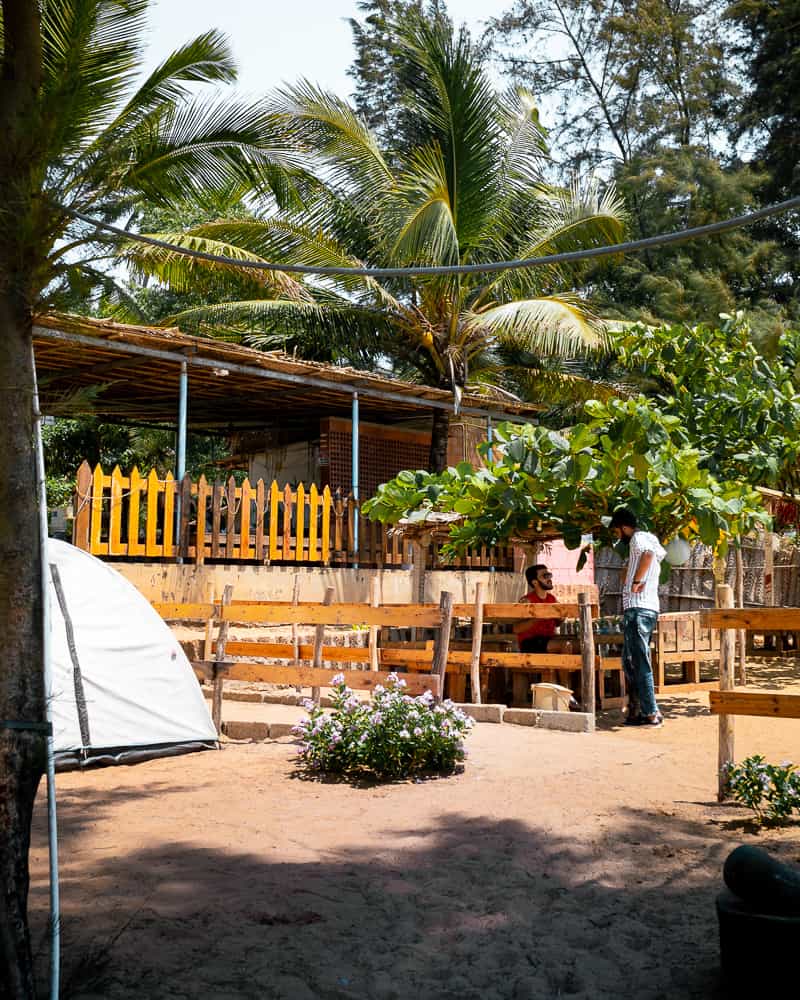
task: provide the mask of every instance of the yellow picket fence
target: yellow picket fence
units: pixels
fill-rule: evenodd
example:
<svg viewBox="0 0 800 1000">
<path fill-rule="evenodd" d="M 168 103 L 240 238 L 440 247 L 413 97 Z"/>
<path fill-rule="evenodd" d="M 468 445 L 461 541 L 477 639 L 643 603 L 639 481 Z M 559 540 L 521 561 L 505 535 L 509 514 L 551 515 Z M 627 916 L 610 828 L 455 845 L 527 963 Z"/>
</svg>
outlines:
<svg viewBox="0 0 800 1000">
<path fill-rule="evenodd" d="M 238 486 L 232 476 L 224 483 L 209 483 L 203 475 L 195 482 L 187 475 L 178 483 L 170 472 L 161 479 L 154 469 L 144 476 L 135 468 L 126 476 L 117 467 L 108 475 L 99 464 L 93 471 L 85 461 L 78 470 L 72 542 L 92 554 L 114 558 L 171 559 L 180 557 L 193 562 L 215 561 L 280 562 L 400 566 L 411 562 L 410 545 L 378 523 L 361 517 L 358 500 L 326 488 L 283 485 L 258 480 L 253 486 L 247 478 Z M 481 550 L 466 555 L 459 563 L 459 568 L 513 568 L 512 550 Z M 442 565 L 437 546 L 427 555 L 430 566 Z M 356 551 L 356 517 L 359 525 Z"/>
</svg>

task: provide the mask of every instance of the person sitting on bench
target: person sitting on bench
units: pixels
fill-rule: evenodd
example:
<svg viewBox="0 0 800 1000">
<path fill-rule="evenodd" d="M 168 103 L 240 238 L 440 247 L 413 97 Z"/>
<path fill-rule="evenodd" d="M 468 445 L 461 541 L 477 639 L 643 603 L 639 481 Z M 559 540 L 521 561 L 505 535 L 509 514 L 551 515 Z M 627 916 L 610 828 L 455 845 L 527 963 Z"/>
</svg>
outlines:
<svg viewBox="0 0 800 1000">
<path fill-rule="evenodd" d="M 528 653 L 572 653 L 572 644 L 570 640 L 555 636 L 555 632 L 562 619 L 554 618 L 537 618 L 518 622 L 513 626 L 518 642 L 520 651 Z M 545 564 L 536 564 L 526 569 L 525 574 L 530 590 L 521 598 L 521 602 L 538 604 L 557 603 L 556 599 L 552 592 L 554 588 L 553 575 Z"/>
</svg>

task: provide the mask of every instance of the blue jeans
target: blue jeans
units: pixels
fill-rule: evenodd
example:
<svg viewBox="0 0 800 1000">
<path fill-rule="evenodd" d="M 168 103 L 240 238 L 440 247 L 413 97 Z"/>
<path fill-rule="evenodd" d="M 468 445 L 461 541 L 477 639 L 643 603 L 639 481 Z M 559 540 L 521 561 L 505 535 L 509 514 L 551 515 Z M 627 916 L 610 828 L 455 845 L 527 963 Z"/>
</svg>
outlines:
<svg viewBox="0 0 800 1000">
<path fill-rule="evenodd" d="M 631 715 L 653 716 L 659 712 L 655 697 L 650 647 L 650 639 L 658 621 L 658 614 L 652 610 L 640 608 L 629 608 L 623 614 L 623 632 L 624 640 L 622 661 L 629 693 L 629 710 Z"/>
</svg>

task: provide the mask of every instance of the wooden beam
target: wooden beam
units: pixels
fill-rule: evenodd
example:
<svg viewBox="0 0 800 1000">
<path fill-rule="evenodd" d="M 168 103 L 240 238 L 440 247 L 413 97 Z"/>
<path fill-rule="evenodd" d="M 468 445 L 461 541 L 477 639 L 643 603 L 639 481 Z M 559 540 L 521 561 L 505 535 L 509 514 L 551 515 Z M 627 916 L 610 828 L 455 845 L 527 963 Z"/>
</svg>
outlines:
<svg viewBox="0 0 800 1000">
<path fill-rule="evenodd" d="M 800 695 L 777 694 L 746 691 L 711 691 L 709 695 L 711 713 L 721 716 L 734 715 L 800 719 Z"/>
<path fill-rule="evenodd" d="M 521 621 L 529 619 L 549 619 L 578 618 L 580 606 L 576 603 L 532 604 L 525 602 L 515 603 L 488 603 L 484 605 L 484 621 Z M 454 617 L 461 618 L 471 618 L 474 612 L 474 604 L 455 604 L 453 610 Z"/>
<path fill-rule="evenodd" d="M 330 669 L 307 667 L 278 666 L 246 662 L 226 663 L 225 678 L 235 680 L 293 685 L 312 689 L 330 685 L 334 673 Z M 335 671 L 344 674 L 345 682 L 349 687 L 358 690 L 372 690 L 378 685 L 387 686 L 389 673 L 382 671 L 377 672 L 369 670 Z M 440 690 L 439 677 L 428 673 L 409 673 L 401 675 L 406 682 L 406 694 L 419 695 L 429 690 L 438 697 Z M 193 666 L 197 669 L 202 667 L 202 661 L 195 661 Z"/>
<path fill-rule="evenodd" d="M 727 777 L 725 769 L 726 765 L 735 761 L 734 738 L 734 728 L 733 719 L 724 715 L 719 715 L 718 762 L 717 766 L 718 784 L 718 799 L 721 803 L 727 795 Z M 720 692 L 734 689 L 735 649 L 735 632 L 728 628 L 721 632 L 719 671 L 719 682 Z M 717 601 L 721 613 L 733 606 L 733 591 L 729 585 L 720 585 L 717 589 Z"/>
<path fill-rule="evenodd" d="M 223 691 L 223 671 L 218 667 L 214 673 L 212 703 L 212 720 L 217 731 L 221 736 Z M 216 645 L 215 660 L 218 665 L 225 660 L 226 643 L 229 626 L 228 621 L 220 620 L 218 635 Z M 221 605 L 222 611 L 232 598 L 233 589 L 232 585 L 225 585 Z"/>
<path fill-rule="evenodd" d="M 321 623 L 316 626 L 313 656 L 313 668 L 319 670 L 322 666 L 323 658 L 322 653 L 325 635 L 325 624 Z M 333 587 L 327 587 L 323 599 L 323 606 L 327 608 L 332 605 L 335 591 Z M 315 704 L 319 707 L 320 701 L 320 687 L 316 685 L 312 687 L 312 698 Z"/>
<path fill-rule="evenodd" d="M 720 629 L 731 628 L 735 629 L 789 631 L 800 630 L 800 608 L 720 608 L 700 611 L 700 621 L 702 626 Z"/>
<path fill-rule="evenodd" d="M 582 668 L 582 656 L 575 654 L 567 654 L 499 652 L 481 650 L 480 665 L 481 669 L 498 667 L 533 671 L 541 669 L 577 670 Z M 425 650 L 411 649 L 383 648 L 381 652 L 381 663 L 386 664 L 425 664 L 430 662 L 430 653 Z M 462 667 L 469 668 L 472 662 L 472 652 L 468 650 L 448 650 L 447 663 Z"/>
<path fill-rule="evenodd" d="M 434 646 L 432 669 L 432 674 L 438 675 L 440 696 L 444 692 L 446 669 L 448 658 L 453 612 L 453 596 L 451 592 L 443 591 L 440 596 L 440 624 Z"/>
<path fill-rule="evenodd" d="M 342 603 L 328 606 L 317 604 L 301 604 L 296 608 L 289 605 L 272 606 L 268 604 L 257 605 L 234 605 L 224 609 L 223 613 L 226 620 L 244 623 L 275 624 L 289 624 L 293 622 L 310 625 L 349 626 L 357 624 L 402 627 L 419 627 L 438 628 L 442 621 L 441 610 L 431 605 L 392 605 L 373 608 L 365 604 Z"/>
<path fill-rule="evenodd" d="M 484 582 L 477 582 L 476 588 L 472 622 L 472 642 L 470 672 L 471 694 L 473 704 L 481 704 L 480 675 L 480 662 L 483 626 L 484 598 Z"/>
<path fill-rule="evenodd" d="M 226 646 L 226 655 L 230 657 L 239 657 L 243 656 L 270 659 L 283 659 L 289 661 L 298 661 L 293 665 L 300 666 L 302 661 L 312 661 L 314 654 L 314 644 L 299 643 L 297 649 L 297 657 L 295 657 L 295 648 L 293 643 L 277 643 L 261 641 L 229 641 Z M 322 646 L 322 662 L 349 662 L 370 663 L 369 650 L 365 647 Z"/>
<path fill-rule="evenodd" d="M 582 675 L 581 680 L 581 699 L 583 711 L 593 717 L 595 713 L 595 646 L 592 622 L 592 608 L 586 593 L 579 593 L 579 600 L 580 614 Z"/>
</svg>

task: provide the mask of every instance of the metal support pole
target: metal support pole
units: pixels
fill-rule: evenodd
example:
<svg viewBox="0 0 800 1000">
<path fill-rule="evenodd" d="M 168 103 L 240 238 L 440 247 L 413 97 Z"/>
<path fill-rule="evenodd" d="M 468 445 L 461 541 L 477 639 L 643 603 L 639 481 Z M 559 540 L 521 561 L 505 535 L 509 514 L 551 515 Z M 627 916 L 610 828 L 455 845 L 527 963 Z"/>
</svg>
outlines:
<svg viewBox="0 0 800 1000">
<path fill-rule="evenodd" d="M 486 426 L 487 440 L 488 444 L 492 445 L 493 435 L 493 429 L 492 420 L 491 416 L 487 416 L 486 421 Z"/>
<path fill-rule="evenodd" d="M 353 392 L 352 399 L 351 438 L 352 446 L 352 482 L 351 491 L 355 502 L 353 543 L 354 547 L 354 568 L 358 570 L 359 548 L 359 519 L 360 515 L 359 492 L 359 477 L 360 473 L 359 464 L 360 455 L 359 428 L 359 403 L 358 392 Z"/>
<path fill-rule="evenodd" d="M 175 534 L 178 545 L 178 563 L 182 563 L 181 547 L 182 541 L 181 535 L 182 513 L 181 507 L 182 489 L 182 483 L 186 469 L 187 412 L 188 406 L 188 363 L 185 359 L 181 364 L 179 387 L 179 405 L 176 450 L 176 484 L 175 517 L 176 521 Z"/>
</svg>

